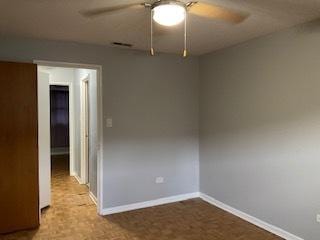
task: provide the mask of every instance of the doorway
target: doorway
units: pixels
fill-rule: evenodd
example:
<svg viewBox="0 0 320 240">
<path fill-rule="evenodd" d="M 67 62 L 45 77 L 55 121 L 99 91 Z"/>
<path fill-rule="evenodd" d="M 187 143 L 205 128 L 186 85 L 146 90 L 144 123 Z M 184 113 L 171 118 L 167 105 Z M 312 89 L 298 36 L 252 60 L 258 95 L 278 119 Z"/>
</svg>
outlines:
<svg viewBox="0 0 320 240">
<path fill-rule="evenodd" d="M 59 177 L 59 182 L 68 180 L 68 186 L 75 184 L 82 185 L 82 193 L 90 197 L 97 206 L 98 213 L 102 213 L 102 192 L 101 188 L 102 170 L 100 145 L 102 137 L 100 133 L 101 125 L 101 95 L 100 91 L 101 67 L 97 66 L 62 63 L 37 61 L 38 67 L 38 86 L 48 84 L 49 95 L 45 96 L 44 92 L 45 86 L 38 95 L 39 101 L 43 103 L 39 108 L 39 112 L 46 116 L 45 108 L 49 106 L 42 100 L 46 97 L 50 99 L 50 123 L 47 127 L 45 118 L 39 118 L 39 137 L 44 135 L 45 130 L 50 129 L 49 136 L 50 156 L 52 152 L 52 164 L 48 162 L 47 157 L 43 154 L 39 158 L 40 204 L 42 194 L 44 199 L 50 200 L 43 204 L 39 206 L 52 206 L 55 204 L 51 200 L 56 197 L 53 191 L 53 197 L 49 196 L 48 189 L 57 189 L 57 178 L 52 178 L 52 183 L 48 185 L 47 174 L 43 174 L 48 171 L 48 164 L 52 172 L 52 177 L 56 173 L 62 174 L 54 167 L 63 167 L 64 173 L 64 177 Z M 45 146 L 43 146 L 45 141 L 39 142 L 39 152 L 44 153 Z M 45 165 L 40 163 L 45 161 Z"/>
<path fill-rule="evenodd" d="M 50 85 L 50 123 L 51 151 L 51 155 L 69 155 L 69 135 L 70 137 L 69 130 L 69 86 Z"/>
<path fill-rule="evenodd" d="M 69 108 L 69 85 L 50 85 L 50 125 L 51 159 L 51 167 L 52 175 L 55 174 L 69 174 L 70 170 L 70 151 L 69 153 L 70 145 L 70 140 L 69 115 L 70 117 Z"/>
</svg>

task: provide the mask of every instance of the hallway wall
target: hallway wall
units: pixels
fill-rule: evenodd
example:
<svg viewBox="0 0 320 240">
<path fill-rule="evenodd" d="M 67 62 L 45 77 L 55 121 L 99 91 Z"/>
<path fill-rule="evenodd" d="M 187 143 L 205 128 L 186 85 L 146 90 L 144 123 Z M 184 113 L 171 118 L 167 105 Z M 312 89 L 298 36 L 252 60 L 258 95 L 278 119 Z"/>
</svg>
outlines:
<svg viewBox="0 0 320 240">
<path fill-rule="evenodd" d="M 98 146 L 97 121 L 97 105 L 98 107 L 97 100 L 97 71 L 88 69 L 74 69 L 75 89 L 76 87 L 75 94 L 75 98 L 78 103 L 82 102 L 81 101 L 80 86 L 82 80 L 88 77 L 89 81 L 88 80 L 89 108 L 89 174 L 90 192 L 97 198 L 97 150 Z M 81 144 L 80 139 L 81 135 L 81 131 L 76 131 L 77 135 L 76 137 L 78 149 L 81 149 Z M 77 116 L 81 116 L 80 103 L 79 106 L 75 109 L 75 113 Z M 76 127 L 80 130 L 80 121 L 76 121 Z M 80 165 L 78 169 L 81 169 Z"/>
</svg>

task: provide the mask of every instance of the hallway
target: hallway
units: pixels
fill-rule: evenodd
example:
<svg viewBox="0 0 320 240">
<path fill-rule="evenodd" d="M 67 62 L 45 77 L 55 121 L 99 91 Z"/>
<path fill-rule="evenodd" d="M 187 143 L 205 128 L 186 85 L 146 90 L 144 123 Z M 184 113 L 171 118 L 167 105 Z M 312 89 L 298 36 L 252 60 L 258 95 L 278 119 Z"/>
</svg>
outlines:
<svg viewBox="0 0 320 240">
<path fill-rule="evenodd" d="M 88 194 L 88 189 L 86 185 L 80 185 L 75 178 L 69 176 L 69 169 L 68 155 L 58 155 L 52 157 L 52 203 L 50 207 L 42 210 L 41 217 L 41 225 L 39 229 L 34 231 L 25 231 L 7 235 L 0 239 L 10 240 L 49 239 L 86 239 L 86 236 L 90 236 L 90 232 L 95 228 L 95 225 L 89 222 L 101 219 L 96 212 L 96 205 L 93 203 Z"/>
</svg>

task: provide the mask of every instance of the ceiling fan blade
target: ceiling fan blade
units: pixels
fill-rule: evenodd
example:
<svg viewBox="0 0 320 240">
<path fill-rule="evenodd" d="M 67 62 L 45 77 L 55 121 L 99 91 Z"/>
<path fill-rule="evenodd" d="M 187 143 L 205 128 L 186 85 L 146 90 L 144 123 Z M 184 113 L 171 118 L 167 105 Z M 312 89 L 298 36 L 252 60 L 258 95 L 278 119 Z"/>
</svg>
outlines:
<svg viewBox="0 0 320 240">
<path fill-rule="evenodd" d="M 91 18 L 100 16 L 106 14 L 111 13 L 122 10 L 136 8 L 145 8 L 145 3 L 143 2 L 139 2 L 141 3 L 135 3 L 119 5 L 115 6 L 100 8 L 88 10 L 80 11 L 80 14 L 84 16 L 85 17 Z"/>
<path fill-rule="evenodd" d="M 234 24 L 239 23 L 245 20 L 249 15 L 247 14 L 242 13 L 234 11 L 235 10 L 230 10 L 226 8 L 215 5 L 198 2 L 191 2 L 187 4 L 189 13 L 199 16 L 207 18 L 211 18 L 216 19 L 223 20 Z"/>
</svg>

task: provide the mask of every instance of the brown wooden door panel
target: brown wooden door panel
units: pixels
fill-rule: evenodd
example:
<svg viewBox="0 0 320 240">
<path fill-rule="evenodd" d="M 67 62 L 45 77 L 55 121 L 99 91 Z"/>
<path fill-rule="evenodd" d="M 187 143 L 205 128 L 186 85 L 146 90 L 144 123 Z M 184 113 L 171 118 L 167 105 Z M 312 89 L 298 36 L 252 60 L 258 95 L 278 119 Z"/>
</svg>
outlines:
<svg viewBox="0 0 320 240">
<path fill-rule="evenodd" d="M 37 67 L 33 64 L 0 62 L 0 164 L 0 233 L 5 233 L 20 230 L 34 228 L 39 225 L 39 200 L 38 165 L 38 153 L 37 130 L 38 126 L 37 119 Z"/>
</svg>

